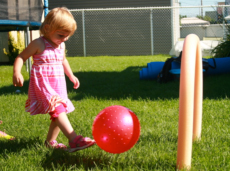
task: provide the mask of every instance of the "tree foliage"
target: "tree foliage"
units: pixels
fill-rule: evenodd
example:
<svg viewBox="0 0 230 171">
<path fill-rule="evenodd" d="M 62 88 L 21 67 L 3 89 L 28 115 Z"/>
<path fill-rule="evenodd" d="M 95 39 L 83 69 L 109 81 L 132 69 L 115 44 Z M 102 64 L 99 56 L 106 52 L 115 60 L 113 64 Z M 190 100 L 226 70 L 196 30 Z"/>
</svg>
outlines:
<svg viewBox="0 0 230 171">
<path fill-rule="evenodd" d="M 17 33 L 17 42 L 15 39 L 12 32 L 9 32 L 8 48 L 8 50 L 7 52 L 5 48 L 3 49 L 4 53 L 5 54 L 7 55 L 9 59 L 9 63 L 12 64 L 14 63 L 15 59 L 22 51 L 25 47 L 24 42 L 21 35 L 19 31 Z"/>
<path fill-rule="evenodd" d="M 226 20 L 225 23 L 225 27 L 227 30 L 226 40 L 217 45 L 211 52 L 215 58 L 228 57 L 230 57 L 230 25 L 226 23 L 228 22 Z"/>
</svg>

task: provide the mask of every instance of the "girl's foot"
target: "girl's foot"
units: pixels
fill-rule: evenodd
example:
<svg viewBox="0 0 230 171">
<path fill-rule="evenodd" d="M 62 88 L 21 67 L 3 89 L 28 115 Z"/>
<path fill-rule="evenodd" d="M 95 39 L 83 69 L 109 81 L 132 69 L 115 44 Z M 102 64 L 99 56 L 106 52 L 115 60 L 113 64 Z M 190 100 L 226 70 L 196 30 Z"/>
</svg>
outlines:
<svg viewBox="0 0 230 171">
<path fill-rule="evenodd" d="M 95 144 L 96 143 L 95 140 L 91 139 L 87 137 L 85 137 L 85 138 L 80 135 L 79 135 L 71 142 L 69 142 L 70 149 L 68 150 L 70 153 L 73 152 L 87 148 Z"/>
<path fill-rule="evenodd" d="M 59 149 L 57 148 L 63 149 L 67 149 L 67 148 L 64 144 L 60 143 L 59 143 L 55 140 L 54 140 L 50 142 L 49 143 L 46 139 L 45 143 L 44 143 L 47 148 L 52 148 Z"/>
</svg>

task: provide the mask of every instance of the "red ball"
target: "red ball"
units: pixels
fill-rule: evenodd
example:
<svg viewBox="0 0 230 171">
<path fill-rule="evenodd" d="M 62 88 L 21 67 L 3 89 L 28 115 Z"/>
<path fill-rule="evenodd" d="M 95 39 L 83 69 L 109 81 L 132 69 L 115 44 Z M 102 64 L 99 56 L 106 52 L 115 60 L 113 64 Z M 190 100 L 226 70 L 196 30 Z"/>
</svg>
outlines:
<svg viewBox="0 0 230 171">
<path fill-rule="evenodd" d="M 104 109 L 98 114 L 93 123 L 93 136 L 96 142 L 99 147 L 107 152 L 116 154 L 117 153 L 122 153 L 129 150 L 130 149 L 135 145 L 139 138 L 140 134 L 140 123 L 136 115 L 129 109 L 125 107 L 121 106 L 111 106 Z"/>
</svg>

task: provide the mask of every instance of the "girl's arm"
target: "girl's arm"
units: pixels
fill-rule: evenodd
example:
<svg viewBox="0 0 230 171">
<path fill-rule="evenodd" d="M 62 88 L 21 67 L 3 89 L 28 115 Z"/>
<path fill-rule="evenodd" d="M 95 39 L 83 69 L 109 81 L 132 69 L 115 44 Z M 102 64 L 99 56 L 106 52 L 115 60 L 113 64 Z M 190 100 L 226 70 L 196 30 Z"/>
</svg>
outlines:
<svg viewBox="0 0 230 171">
<path fill-rule="evenodd" d="M 35 54 L 40 52 L 42 44 L 41 40 L 37 39 L 33 41 L 16 57 L 14 64 L 13 71 L 13 85 L 16 86 L 22 87 L 23 85 L 24 79 L 21 73 L 21 69 L 23 65 L 23 64 L 29 57 L 34 55 Z"/>
<path fill-rule="evenodd" d="M 77 77 L 75 76 L 74 75 L 68 62 L 68 61 L 65 56 L 65 46 L 64 49 L 64 53 L 63 66 L 65 74 L 69 77 L 70 81 L 73 82 L 75 90 L 76 89 L 80 86 L 80 83 Z"/>
</svg>

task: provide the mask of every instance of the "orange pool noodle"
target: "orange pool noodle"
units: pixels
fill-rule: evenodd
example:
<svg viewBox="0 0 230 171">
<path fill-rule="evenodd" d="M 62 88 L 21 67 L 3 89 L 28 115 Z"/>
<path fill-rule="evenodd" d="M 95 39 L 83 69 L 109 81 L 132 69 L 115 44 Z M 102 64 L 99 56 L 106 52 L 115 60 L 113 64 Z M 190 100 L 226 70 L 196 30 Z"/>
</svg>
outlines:
<svg viewBox="0 0 230 171">
<path fill-rule="evenodd" d="M 192 141 L 195 140 L 200 139 L 201 134 L 202 114 L 203 89 L 203 76 L 202 59 L 200 43 L 198 36 L 194 34 L 189 34 L 185 39 L 183 49 L 181 65 L 180 83 L 179 100 L 179 117 L 178 136 L 178 140 L 177 163 L 177 169 L 191 169 L 192 145 Z"/>
</svg>

